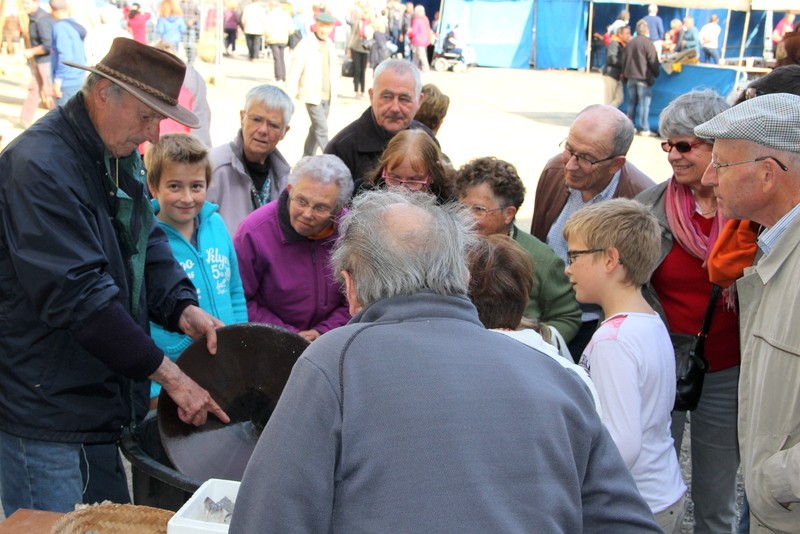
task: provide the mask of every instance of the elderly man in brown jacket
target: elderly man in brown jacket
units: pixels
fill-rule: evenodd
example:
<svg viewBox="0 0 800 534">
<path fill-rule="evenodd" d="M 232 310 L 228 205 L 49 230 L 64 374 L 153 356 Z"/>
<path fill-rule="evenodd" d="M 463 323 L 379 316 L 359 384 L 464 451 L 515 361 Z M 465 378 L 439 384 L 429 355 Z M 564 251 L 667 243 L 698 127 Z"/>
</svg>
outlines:
<svg viewBox="0 0 800 534">
<path fill-rule="evenodd" d="M 536 191 L 531 234 L 550 245 L 559 257 L 567 262 L 567 246 L 562 233 L 564 225 L 571 214 L 586 205 L 613 198 L 633 198 L 640 192 L 654 185 L 653 181 L 625 158 L 634 136 L 634 127 L 625 114 L 615 107 L 603 105 L 592 105 L 580 112 L 571 126 L 568 136 L 560 145 L 562 152 L 549 161 L 540 175 Z M 570 344 L 570 351 L 577 362 L 596 327 L 601 314 L 593 305 L 583 305 L 582 327 Z"/>
</svg>

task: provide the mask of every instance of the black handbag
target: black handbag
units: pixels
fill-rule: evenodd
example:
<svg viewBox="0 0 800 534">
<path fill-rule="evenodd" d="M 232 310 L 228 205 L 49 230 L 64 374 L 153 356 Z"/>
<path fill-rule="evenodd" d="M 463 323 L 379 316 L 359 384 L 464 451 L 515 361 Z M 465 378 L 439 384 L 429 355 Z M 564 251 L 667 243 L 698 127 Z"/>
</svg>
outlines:
<svg viewBox="0 0 800 534">
<path fill-rule="evenodd" d="M 696 335 L 670 333 L 675 353 L 676 363 L 676 394 L 673 410 L 684 411 L 691 411 L 696 409 L 701 396 L 705 373 L 707 372 L 709 364 L 704 354 L 704 349 L 713 314 L 721 287 L 715 284 L 712 290 L 705 316 L 700 332 Z"/>
<path fill-rule="evenodd" d="M 342 64 L 342 68 L 341 73 L 342 77 L 348 77 L 352 78 L 354 75 L 354 68 L 352 59 L 348 58 L 345 58 Z"/>
</svg>

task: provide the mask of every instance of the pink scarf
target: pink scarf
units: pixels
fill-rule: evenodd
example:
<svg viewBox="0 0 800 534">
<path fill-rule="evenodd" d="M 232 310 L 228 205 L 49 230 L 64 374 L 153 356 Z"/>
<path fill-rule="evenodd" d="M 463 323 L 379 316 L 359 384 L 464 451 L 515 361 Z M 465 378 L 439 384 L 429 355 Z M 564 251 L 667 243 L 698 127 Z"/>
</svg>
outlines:
<svg viewBox="0 0 800 534">
<path fill-rule="evenodd" d="M 666 188 L 665 203 L 665 210 L 668 224 L 675 240 L 688 252 L 693 256 L 703 261 L 703 268 L 706 268 L 709 255 L 720 231 L 726 221 L 720 210 L 716 211 L 709 236 L 704 235 L 693 218 L 697 205 L 694 195 L 689 187 L 678 183 L 673 176 Z"/>
</svg>

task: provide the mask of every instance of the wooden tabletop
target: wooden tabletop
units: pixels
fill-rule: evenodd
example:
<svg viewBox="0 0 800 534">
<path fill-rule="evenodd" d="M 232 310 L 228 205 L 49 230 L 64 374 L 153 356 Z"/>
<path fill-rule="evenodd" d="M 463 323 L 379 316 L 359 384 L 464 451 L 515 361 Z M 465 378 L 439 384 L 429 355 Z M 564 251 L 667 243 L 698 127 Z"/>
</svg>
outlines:
<svg viewBox="0 0 800 534">
<path fill-rule="evenodd" d="M 13 513 L 11 516 L 0 523 L 0 534 L 37 534 L 42 533 L 46 534 L 50 532 L 53 526 L 64 514 L 60 513 L 24 509 L 20 509 Z"/>
</svg>

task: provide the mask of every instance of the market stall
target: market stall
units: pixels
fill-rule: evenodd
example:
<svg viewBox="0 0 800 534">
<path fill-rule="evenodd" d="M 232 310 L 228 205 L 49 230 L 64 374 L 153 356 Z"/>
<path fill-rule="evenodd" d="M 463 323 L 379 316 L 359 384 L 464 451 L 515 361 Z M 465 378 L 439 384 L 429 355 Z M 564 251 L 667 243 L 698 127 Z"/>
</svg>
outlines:
<svg viewBox="0 0 800 534">
<path fill-rule="evenodd" d="M 663 71 L 657 79 L 652 91 L 652 98 L 648 120 L 650 131 L 657 132 L 659 116 L 661 112 L 673 99 L 694 89 L 701 88 L 712 88 L 722 95 L 729 95 L 735 88 L 741 70 L 736 67 L 721 67 L 700 64 L 696 65 L 683 65 L 680 72 L 675 72 L 666 76 Z M 622 111 L 627 110 L 628 96 L 626 88 L 625 93 L 625 100 L 621 106 Z"/>
<path fill-rule="evenodd" d="M 648 0 L 629 1 L 617 0 L 443 0 L 440 9 L 442 14 L 441 33 L 445 34 L 457 24 L 475 51 L 478 65 L 500 67 L 527 68 L 532 64 L 539 69 L 555 68 L 564 69 L 590 69 L 591 37 L 594 33 L 603 34 L 622 8 L 630 10 L 632 23 L 646 15 Z M 664 0 L 659 3 L 659 15 L 665 22 L 691 14 L 700 28 L 712 14 L 717 14 L 723 29 L 722 57 L 760 57 L 763 52 L 765 26 L 771 25 L 769 13 L 797 9 L 797 0 Z"/>
</svg>

